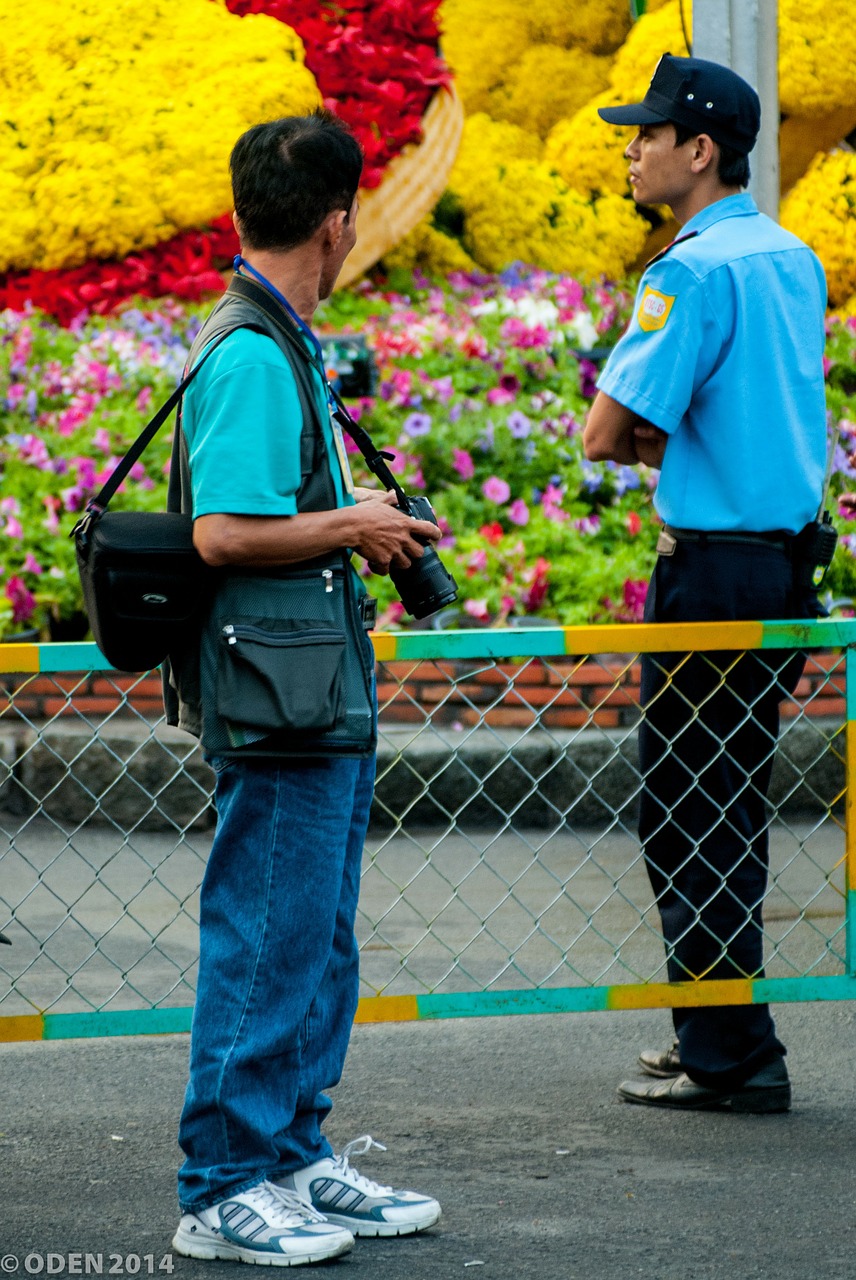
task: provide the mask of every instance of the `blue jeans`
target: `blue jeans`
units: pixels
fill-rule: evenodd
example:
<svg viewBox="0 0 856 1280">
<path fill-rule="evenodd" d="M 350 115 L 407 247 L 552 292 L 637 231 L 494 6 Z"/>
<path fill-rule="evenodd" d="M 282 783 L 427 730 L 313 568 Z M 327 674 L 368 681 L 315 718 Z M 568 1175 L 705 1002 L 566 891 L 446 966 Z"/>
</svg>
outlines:
<svg viewBox="0 0 856 1280">
<path fill-rule="evenodd" d="M 190 1074 L 178 1138 L 186 1157 L 179 1174 L 179 1199 L 183 1211 L 198 1211 L 259 1182 L 303 1167 L 332 1153 L 320 1127 L 332 1104 L 323 1091 L 339 1083 L 358 997 L 358 953 L 354 932 L 362 854 L 372 796 L 375 762 L 373 758 L 294 761 L 215 761 L 218 824 L 201 891 L 199 976 L 192 1028 Z"/>
</svg>

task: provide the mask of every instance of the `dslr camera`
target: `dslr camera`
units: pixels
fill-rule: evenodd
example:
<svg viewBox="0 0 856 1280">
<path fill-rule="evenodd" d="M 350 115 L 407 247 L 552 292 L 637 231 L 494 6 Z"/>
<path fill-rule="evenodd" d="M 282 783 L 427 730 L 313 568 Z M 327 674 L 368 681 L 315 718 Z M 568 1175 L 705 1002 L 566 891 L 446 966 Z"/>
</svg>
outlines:
<svg viewBox="0 0 856 1280">
<path fill-rule="evenodd" d="M 444 566 L 433 544 L 427 540 L 416 537 L 425 549 L 421 558 L 414 560 L 407 569 L 390 568 L 390 576 L 408 613 L 418 620 L 422 619 L 453 602 L 457 597 L 457 585 L 455 579 Z M 397 508 L 412 518 L 429 521 L 438 526 L 433 508 L 428 498 L 423 496 L 409 497 L 396 485 L 398 497 Z"/>
</svg>

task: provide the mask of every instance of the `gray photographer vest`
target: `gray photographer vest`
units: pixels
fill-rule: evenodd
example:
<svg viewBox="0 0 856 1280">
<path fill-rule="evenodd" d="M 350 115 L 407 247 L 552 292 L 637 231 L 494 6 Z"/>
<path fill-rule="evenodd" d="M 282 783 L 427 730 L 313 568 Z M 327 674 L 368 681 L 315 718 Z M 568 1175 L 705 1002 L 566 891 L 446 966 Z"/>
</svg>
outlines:
<svg viewBox="0 0 856 1280">
<path fill-rule="evenodd" d="M 285 567 L 266 566 L 258 572 L 245 567 L 217 571 L 213 599 L 203 621 L 198 640 L 181 653 L 173 653 L 161 667 L 166 721 L 202 738 L 204 748 L 212 754 L 238 757 L 352 754 L 365 755 L 375 748 L 374 733 L 358 750 L 342 752 L 334 742 L 328 751 L 322 743 L 308 753 L 265 739 L 256 750 L 251 746 L 233 750 L 219 745 L 225 741 L 225 727 L 213 722 L 214 691 L 200 655 L 203 644 L 215 643 L 209 635 L 218 613 L 218 600 L 247 600 L 246 610 L 253 613 L 267 590 L 276 591 L 276 580 L 333 567 L 347 585 L 353 606 L 346 616 L 352 671 L 349 683 L 360 699 L 363 685 L 370 703 L 374 656 L 360 620 L 348 551 L 343 550 Z M 337 509 L 337 497 L 308 359 L 295 348 L 296 328 L 281 306 L 263 287 L 237 275 L 205 321 L 192 346 L 187 367 L 191 369 L 211 340 L 241 327 L 270 336 L 284 355 L 293 373 L 303 420 L 300 440 L 301 482 L 296 498 L 297 513 Z M 192 495 L 186 442 L 180 428 L 179 408 L 169 481 L 167 509 L 192 515 Z"/>
</svg>

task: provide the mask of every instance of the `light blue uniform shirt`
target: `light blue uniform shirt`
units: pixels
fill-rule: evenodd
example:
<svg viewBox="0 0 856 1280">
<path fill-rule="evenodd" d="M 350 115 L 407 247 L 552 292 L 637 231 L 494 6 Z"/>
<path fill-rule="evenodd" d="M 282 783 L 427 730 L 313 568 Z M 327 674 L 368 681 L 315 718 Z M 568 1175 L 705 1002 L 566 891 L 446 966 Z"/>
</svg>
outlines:
<svg viewBox="0 0 856 1280">
<path fill-rule="evenodd" d="M 824 374 L 826 283 L 821 263 L 808 247 L 758 210 L 750 194 L 742 193 L 709 205 L 686 224 L 677 243 L 643 273 L 629 329 L 614 349 L 598 381 L 598 388 L 669 435 L 654 504 L 664 521 L 679 528 L 738 531 L 799 530 L 815 517 L 821 499 L 827 452 Z"/>
<path fill-rule="evenodd" d="M 182 424 L 188 447 L 194 518 L 213 513 L 261 516 L 291 516 L 297 513 L 296 499 L 301 483 L 300 440 L 303 422 L 294 376 L 285 356 L 269 336 L 240 328 L 223 340 L 185 393 L 182 411 Z M 353 504 L 354 498 L 345 486 L 321 376 L 313 370 L 313 384 L 339 507 Z"/>
</svg>

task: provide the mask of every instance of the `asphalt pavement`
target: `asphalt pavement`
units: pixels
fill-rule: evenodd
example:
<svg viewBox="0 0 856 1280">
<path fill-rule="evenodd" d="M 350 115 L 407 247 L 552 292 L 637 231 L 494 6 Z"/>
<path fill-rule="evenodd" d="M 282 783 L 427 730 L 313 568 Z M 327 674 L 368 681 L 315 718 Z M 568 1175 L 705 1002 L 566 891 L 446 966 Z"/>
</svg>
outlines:
<svg viewBox="0 0 856 1280">
<path fill-rule="evenodd" d="M 335 1146 L 368 1131 L 389 1148 L 362 1158 L 358 1166 L 378 1179 L 427 1191 L 441 1199 L 445 1215 L 436 1229 L 414 1238 L 360 1242 L 345 1259 L 304 1271 L 338 1280 L 529 1280 L 734 1280 L 856 1277 L 854 1009 L 849 1004 L 784 1005 L 776 1011 L 780 1033 L 789 1045 L 795 1104 L 789 1115 L 671 1114 L 619 1102 L 614 1086 L 630 1074 L 639 1048 L 669 1042 L 669 1014 L 649 1011 L 366 1025 L 355 1027 L 349 1059 L 327 1129 Z M 169 1245 L 177 1220 L 173 1181 L 180 1154 L 174 1137 L 185 1081 L 188 1039 L 177 1036 L 10 1044 L 0 1048 L 0 1274 L 169 1274 L 194 1280 L 234 1273 L 235 1263 L 201 1263 L 179 1258 Z"/>
</svg>

